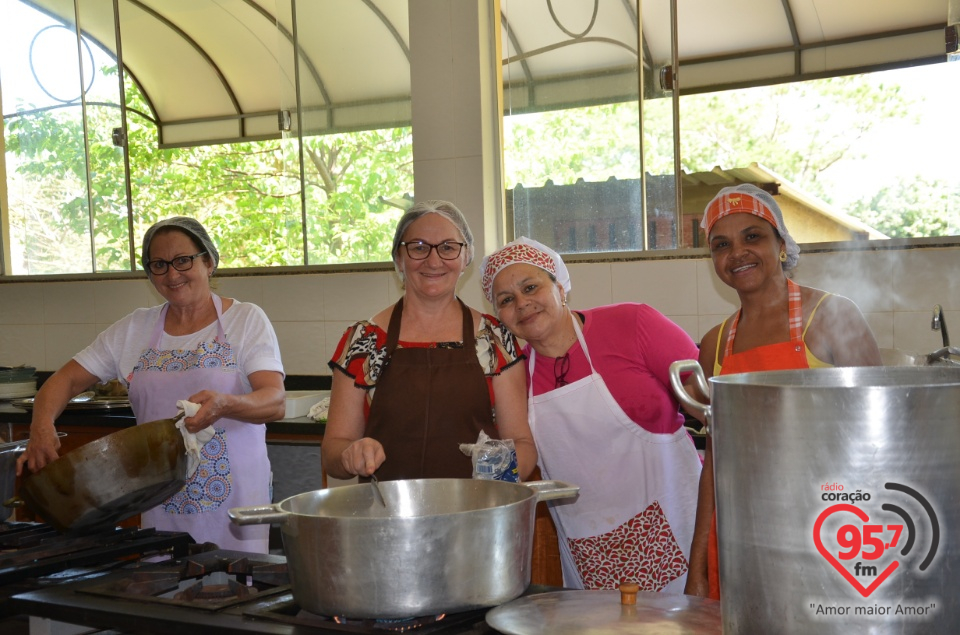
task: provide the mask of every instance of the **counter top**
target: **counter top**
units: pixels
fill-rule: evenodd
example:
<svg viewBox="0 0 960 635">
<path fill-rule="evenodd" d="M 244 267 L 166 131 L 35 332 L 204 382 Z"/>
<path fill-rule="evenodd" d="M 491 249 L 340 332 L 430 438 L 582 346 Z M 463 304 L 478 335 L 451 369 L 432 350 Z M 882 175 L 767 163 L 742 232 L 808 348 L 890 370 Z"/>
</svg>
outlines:
<svg viewBox="0 0 960 635">
<path fill-rule="evenodd" d="M 130 408 L 116 408 L 100 410 L 65 410 L 56 421 L 57 427 L 66 426 L 114 427 L 121 428 L 137 424 Z M 325 430 L 325 423 L 319 423 L 308 417 L 278 420 L 267 424 L 267 434 L 322 436 Z M 0 424 L 29 424 L 31 420 L 31 411 L 15 407 L 9 402 L 0 402 Z"/>
</svg>

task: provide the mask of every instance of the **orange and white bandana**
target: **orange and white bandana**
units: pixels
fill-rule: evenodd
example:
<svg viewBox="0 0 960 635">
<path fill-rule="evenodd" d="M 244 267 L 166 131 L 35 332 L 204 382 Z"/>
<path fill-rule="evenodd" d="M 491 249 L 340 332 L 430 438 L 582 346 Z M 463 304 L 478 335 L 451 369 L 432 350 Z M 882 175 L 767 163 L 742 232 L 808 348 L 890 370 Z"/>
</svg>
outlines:
<svg viewBox="0 0 960 635">
<path fill-rule="evenodd" d="M 545 245 L 535 240 L 521 237 L 484 258 L 481 264 L 482 277 L 481 281 L 483 292 L 488 301 L 493 302 L 493 283 L 498 273 L 508 266 L 520 263 L 533 265 L 546 271 L 555 277 L 565 292 L 569 293 L 572 287 L 569 273 L 559 254 Z"/>
<path fill-rule="evenodd" d="M 749 213 L 762 218 L 783 233 L 782 224 L 774 213 L 763 201 L 747 192 L 739 191 L 726 191 L 734 188 L 725 188 L 707 205 L 701 224 L 708 236 L 715 223 L 720 219 L 733 213 Z"/>
</svg>

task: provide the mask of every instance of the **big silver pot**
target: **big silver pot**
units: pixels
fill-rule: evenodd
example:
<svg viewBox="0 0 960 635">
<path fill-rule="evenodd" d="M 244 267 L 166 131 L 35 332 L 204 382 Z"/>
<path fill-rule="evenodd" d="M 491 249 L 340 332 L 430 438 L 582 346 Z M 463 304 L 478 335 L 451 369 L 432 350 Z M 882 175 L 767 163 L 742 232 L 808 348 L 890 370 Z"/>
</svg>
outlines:
<svg viewBox="0 0 960 635">
<path fill-rule="evenodd" d="M 956 573 L 960 568 L 960 507 L 957 503 L 960 479 L 960 369 L 948 367 L 867 367 L 748 373 L 710 378 L 708 387 L 696 362 L 686 361 L 671 367 L 671 381 L 680 400 L 705 416 L 712 436 L 720 561 L 721 605 L 724 633 L 912 634 L 954 633 L 960 623 L 960 596 L 957 592 Z M 710 406 L 691 400 L 681 388 L 679 374 L 692 370 L 704 393 L 711 396 Z"/>
<path fill-rule="evenodd" d="M 535 513 L 537 501 L 576 496 L 578 487 L 554 481 L 541 481 L 519 484 L 496 481 L 461 479 L 422 479 L 379 482 L 386 506 L 376 500 L 372 484 L 360 484 L 306 492 L 269 506 L 230 509 L 230 518 L 237 524 L 280 523 L 295 601 L 306 610 L 320 615 L 356 618 L 409 618 L 494 606 L 518 597 L 530 584 Z"/>
</svg>

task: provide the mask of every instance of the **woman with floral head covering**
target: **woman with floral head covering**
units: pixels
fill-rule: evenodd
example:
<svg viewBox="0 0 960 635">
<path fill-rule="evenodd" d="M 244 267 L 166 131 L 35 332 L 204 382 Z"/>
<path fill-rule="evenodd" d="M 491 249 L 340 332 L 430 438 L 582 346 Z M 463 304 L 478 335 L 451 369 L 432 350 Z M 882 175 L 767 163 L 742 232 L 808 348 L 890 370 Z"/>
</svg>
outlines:
<svg viewBox="0 0 960 635">
<path fill-rule="evenodd" d="M 528 411 L 543 477 L 579 484 L 579 496 L 574 504 L 548 502 L 558 533 L 564 585 L 571 588 L 614 589 L 624 580 L 636 581 L 642 590 L 681 593 L 688 567 L 687 552 L 692 536 L 701 463 L 670 388 L 669 365 L 697 353 L 696 345 L 684 331 L 649 305 L 625 303 L 573 311 L 567 304 L 572 285 L 567 268 L 558 253 L 534 240 L 522 237 L 483 259 L 482 289 L 502 322 L 527 343 Z"/>
<path fill-rule="evenodd" d="M 741 305 L 735 314 L 710 330 L 701 341 L 699 361 L 706 377 L 746 372 L 842 366 L 881 365 L 880 353 L 873 335 L 858 307 L 849 299 L 795 283 L 786 276 L 799 262 L 799 248 L 786 229 L 781 210 L 772 196 L 753 184 L 723 188 L 707 205 L 701 225 L 706 232 L 715 271 L 720 280 L 737 292 Z M 696 528 L 692 550 L 686 593 L 720 599 L 712 445 L 708 436 L 700 487 Z M 697 399 L 707 403 L 707 396 L 696 394 Z M 699 393 L 692 385 L 687 389 Z"/>
</svg>

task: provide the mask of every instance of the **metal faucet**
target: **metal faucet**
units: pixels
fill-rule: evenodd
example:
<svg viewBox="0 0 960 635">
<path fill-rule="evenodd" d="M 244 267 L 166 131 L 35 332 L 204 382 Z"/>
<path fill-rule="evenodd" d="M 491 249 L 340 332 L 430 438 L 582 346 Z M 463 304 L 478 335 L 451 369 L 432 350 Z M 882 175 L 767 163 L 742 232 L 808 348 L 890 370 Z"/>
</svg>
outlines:
<svg viewBox="0 0 960 635">
<path fill-rule="evenodd" d="M 945 322 L 941 305 L 938 304 L 933 307 L 933 315 L 931 323 L 931 330 L 941 330 L 943 347 L 946 348 L 950 347 L 946 323 Z"/>
</svg>

